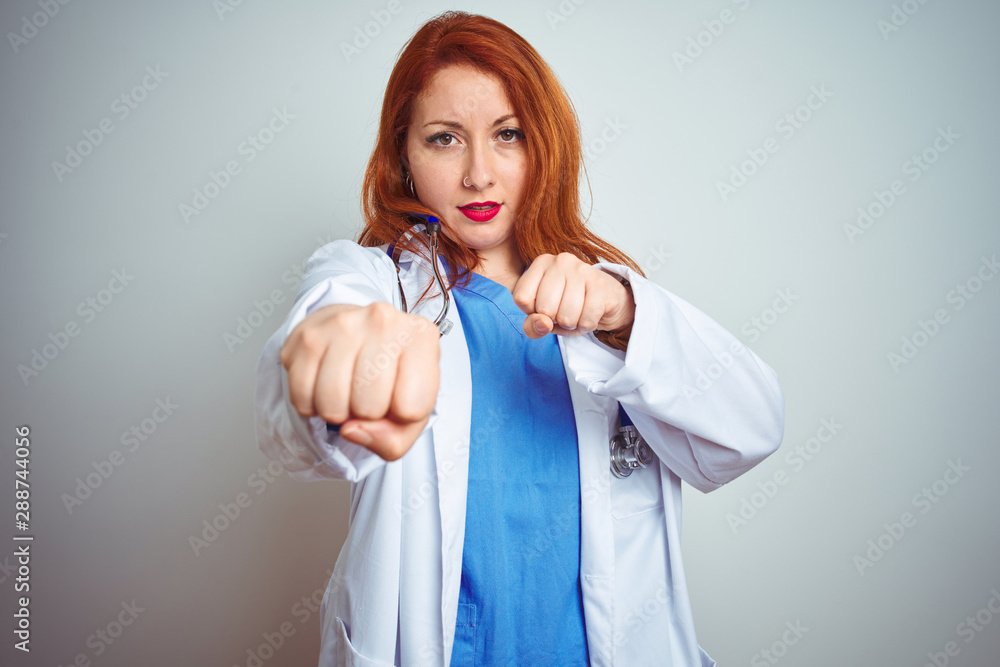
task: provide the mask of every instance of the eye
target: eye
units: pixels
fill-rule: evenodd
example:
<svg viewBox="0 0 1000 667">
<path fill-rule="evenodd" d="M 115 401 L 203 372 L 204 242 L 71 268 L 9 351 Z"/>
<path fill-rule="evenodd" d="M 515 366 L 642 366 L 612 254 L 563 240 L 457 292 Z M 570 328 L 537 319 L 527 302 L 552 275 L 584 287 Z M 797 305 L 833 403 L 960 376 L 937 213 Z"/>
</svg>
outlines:
<svg viewBox="0 0 1000 667">
<path fill-rule="evenodd" d="M 498 135 L 503 143 L 507 143 L 514 144 L 526 138 L 523 132 L 515 128 L 505 128 L 499 131 Z"/>
<path fill-rule="evenodd" d="M 427 143 L 434 144 L 441 146 L 451 146 L 454 142 L 454 136 L 447 132 L 443 132 L 434 135 L 426 139 Z"/>
</svg>

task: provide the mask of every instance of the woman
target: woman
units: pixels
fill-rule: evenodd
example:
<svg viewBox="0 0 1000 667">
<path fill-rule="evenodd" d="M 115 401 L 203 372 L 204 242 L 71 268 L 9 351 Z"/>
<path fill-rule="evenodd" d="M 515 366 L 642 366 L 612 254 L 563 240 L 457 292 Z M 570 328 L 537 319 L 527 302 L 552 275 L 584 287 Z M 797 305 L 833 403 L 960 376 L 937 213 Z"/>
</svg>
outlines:
<svg viewBox="0 0 1000 667">
<path fill-rule="evenodd" d="M 783 401 L 774 371 L 700 311 L 646 279 L 631 258 L 585 229 L 579 205 L 580 136 L 573 108 L 548 66 L 517 33 L 486 17 L 449 11 L 422 26 L 402 51 L 387 84 L 378 137 L 362 188 L 366 225 L 357 243 L 337 240 L 314 253 L 289 317 L 264 347 L 258 371 L 257 425 L 260 448 L 301 480 L 344 479 L 352 481 L 351 525 L 323 603 L 321 665 L 713 665 L 696 640 L 680 555 L 680 481 L 707 492 L 739 476 L 776 449 L 782 437 Z M 621 478 L 610 473 L 609 443 L 626 413 L 653 451 L 652 464 Z M 434 264 L 427 239 L 434 228 L 411 214 L 440 219 L 440 263 Z M 444 309 L 446 293 L 453 303 L 442 336 L 433 323 Z"/>
</svg>

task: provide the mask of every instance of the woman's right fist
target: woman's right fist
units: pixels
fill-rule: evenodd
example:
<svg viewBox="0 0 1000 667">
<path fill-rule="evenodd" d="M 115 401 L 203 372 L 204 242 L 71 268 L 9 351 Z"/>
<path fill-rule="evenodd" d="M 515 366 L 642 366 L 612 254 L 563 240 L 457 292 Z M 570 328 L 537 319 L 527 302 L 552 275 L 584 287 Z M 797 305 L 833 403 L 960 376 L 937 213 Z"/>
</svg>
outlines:
<svg viewBox="0 0 1000 667">
<path fill-rule="evenodd" d="M 388 303 L 378 302 L 363 307 L 343 304 L 324 307 L 310 314 L 290 332 L 279 356 L 287 372 L 290 402 L 305 417 L 319 416 L 328 422 L 341 425 L 340 436 L 369 449 L 387 461 L 396 460 L 406 453 L 426 426 L 436 401 L 439 384 L 440 334 L 433 322 L 421 316 L 401 312 Z"/>
</svg>

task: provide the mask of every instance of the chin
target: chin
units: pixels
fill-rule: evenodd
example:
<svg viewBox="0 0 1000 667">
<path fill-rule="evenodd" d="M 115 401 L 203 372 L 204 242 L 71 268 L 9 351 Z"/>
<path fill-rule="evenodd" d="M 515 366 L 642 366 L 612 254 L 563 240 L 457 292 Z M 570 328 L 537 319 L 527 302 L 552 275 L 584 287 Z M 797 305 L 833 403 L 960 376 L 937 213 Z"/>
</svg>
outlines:
<svg viewBox="0 0 1000 667">
<path fill-rule="evenodd" d="M 443 219 L 444 225 L 444 233 L 452 240 L 474 250 L 485 250 L 505 244 L 512 236 L 513 224 L 509 221 L 500 218 L 507 217 L 502 213 L 491 221 L 477 222 L 468 219 L 460 212 L 456 212 L 453 217 Z"/>
</svg>

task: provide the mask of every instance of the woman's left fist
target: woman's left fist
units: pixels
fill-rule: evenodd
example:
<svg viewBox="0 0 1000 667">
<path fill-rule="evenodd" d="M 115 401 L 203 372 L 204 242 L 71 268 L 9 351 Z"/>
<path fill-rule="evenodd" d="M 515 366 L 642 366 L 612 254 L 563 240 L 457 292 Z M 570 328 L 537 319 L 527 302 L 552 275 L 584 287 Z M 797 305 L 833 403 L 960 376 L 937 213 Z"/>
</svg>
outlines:
<svg viewBox="0 0 1000 667">
<path fill-rule="evenodd" d="M 536 257 L 515 284 L 512 293 L 513 299 L 519 308 L 528 315 L 523 325 L 526 335 L 531 338 L 540 338 L 549 333 L 568 336 L 579 335 L 596 330 L 628 332 L 634 320 L 635 304 L 631 293 L 613 276 L 581 260 L 572 254 L 563 252 L 557 255 L 545 254 Z"/>
</svg>

